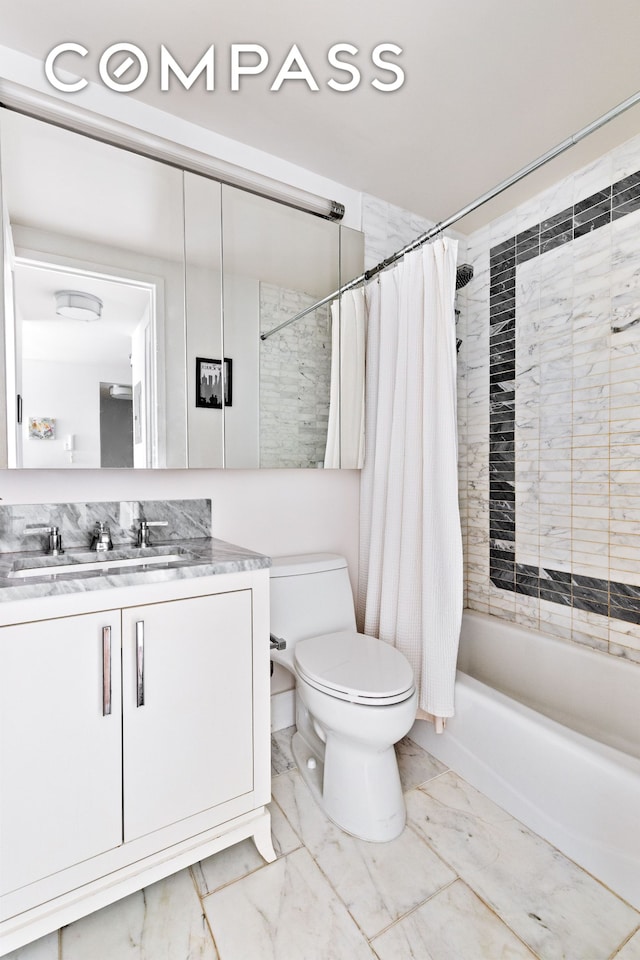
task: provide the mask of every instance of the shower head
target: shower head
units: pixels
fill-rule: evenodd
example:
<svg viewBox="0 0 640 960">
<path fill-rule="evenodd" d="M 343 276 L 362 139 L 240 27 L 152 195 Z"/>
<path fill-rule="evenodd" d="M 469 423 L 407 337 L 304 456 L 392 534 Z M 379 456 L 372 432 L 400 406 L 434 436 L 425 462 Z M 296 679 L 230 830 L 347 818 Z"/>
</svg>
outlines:
<svg viewBox="0 0 640 960">
<path fill-rule="evenodd" d="M 467 264 L 463 264 L 457 267 L 456 276 L 456 290 L 463 288 L 468 284 L 473 277 L 474 273 L 474 269 L 472 265 Z"/>
</svg>

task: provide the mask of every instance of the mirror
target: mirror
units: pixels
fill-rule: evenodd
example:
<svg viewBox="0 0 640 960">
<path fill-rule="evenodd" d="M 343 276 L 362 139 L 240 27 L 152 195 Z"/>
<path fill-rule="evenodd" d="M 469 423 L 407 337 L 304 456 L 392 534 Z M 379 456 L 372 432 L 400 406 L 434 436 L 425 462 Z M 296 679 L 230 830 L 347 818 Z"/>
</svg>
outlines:
<svg viewBox="0 0 640 960">
<path fill-rule="evenodd" d="M 188 404 L 188 463 L 190 467 L 207 467 L 216 468 L 224 466 L 224 399 L 221 389 L 223 367 L 221 193 L 221 184 L 188 172 L 184 176 L 187 327 L 186 349 Z"/>
<path fill-rule="evenodd" d="M 7 464 L 13 467 L 186 467 L 186 410 L 184 356 L 184 273 L 182 172 L 166 165 L 3 109 L 0 116 L 5 275 L 4 290 L 7 450 Z"/>
<path fill-rule="evenodd" d="M 270 336 L 272 330 L 338 289 L 344 276 L 353 277 L 363 270 L 363 235 L 339 225 L 228 186 L 222 186 L 224 345 L 227 368 L 233 379 L 231 401 L 224 409 L 224 437 L 225 463 L 227 467 L 314 468 L 324 467 L 331 392 L 332 360 L 332 328 L 330 304 L 322 306 Z"/>
<path fill-rule="evenodd" d="M 335 327 L 327 304 L 270 337 L 260 337 L 363 272 L 363 235 L 338 224 L 5 109 L 0 109 L 0 163 L 3 221 L 4 364 L 5 388 L 0 391 L 0 465 L 43 468 L 324 467 L 331 396 L 333 422 L 340 424 L 337 350 L 332 351 Z M 329 464 L 340 466 L 340 452 Z"/>
</svg>

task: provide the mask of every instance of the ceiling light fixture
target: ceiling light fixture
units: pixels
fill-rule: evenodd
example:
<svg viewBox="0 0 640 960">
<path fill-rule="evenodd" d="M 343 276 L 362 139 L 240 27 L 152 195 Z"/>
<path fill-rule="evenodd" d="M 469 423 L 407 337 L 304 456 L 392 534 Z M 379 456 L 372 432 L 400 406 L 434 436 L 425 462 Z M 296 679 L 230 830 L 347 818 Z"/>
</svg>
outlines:
<svg viewBox="0 0 640 960">
<path fill-rule="evenodd" d="M 56 314 L 66 319 L 86 321 L 95 321 L 101 318 L 103 303 L 99 298 L 93 295 L 79 291 L 62 290 L 55 293 L 56 307 Z"/>
</svg>

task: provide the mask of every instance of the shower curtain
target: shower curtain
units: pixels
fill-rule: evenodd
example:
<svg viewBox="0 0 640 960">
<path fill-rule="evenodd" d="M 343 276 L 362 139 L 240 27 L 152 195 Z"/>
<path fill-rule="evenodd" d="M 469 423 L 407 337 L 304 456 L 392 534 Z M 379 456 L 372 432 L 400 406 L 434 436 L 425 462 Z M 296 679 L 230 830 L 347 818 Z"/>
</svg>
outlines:
<svg viewBox="0 0 640 960">
<path fill-rule="evenodd" d="M 398 646 L 412 664 L 419 689 L 419 708 L 435 718 L 446 718 L 454 713 L 454 679 L 463 600 L 462 547 L 457 488 L 456 377 L 456 342 L 454 306 L 457 242 L 444 237 L 411 253 L 367 287 L 366 455 L 361 480 L 361 534 L 358 608 L 360 629 Z"/>
</svg>

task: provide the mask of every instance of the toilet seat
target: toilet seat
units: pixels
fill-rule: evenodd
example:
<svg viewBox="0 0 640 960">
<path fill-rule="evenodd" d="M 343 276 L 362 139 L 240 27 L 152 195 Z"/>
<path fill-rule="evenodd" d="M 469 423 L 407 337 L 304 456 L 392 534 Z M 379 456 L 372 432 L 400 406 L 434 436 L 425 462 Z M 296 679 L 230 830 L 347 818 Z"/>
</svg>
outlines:
<svg viewBox="0 0 640 960">
<path fill-rule="evenodd" d="M 347 630 L 315 637 L 300 641 L 295 646 L 294 661 L 297 674 L 314 688 L 335 698 L 347 701 L 371 705 L 384 705 L 402 702 L 412 696 L 415 686 L 413 671 L 410 664 L 402 654 L 390 644 L 373 637 Z"/>
</svg>

